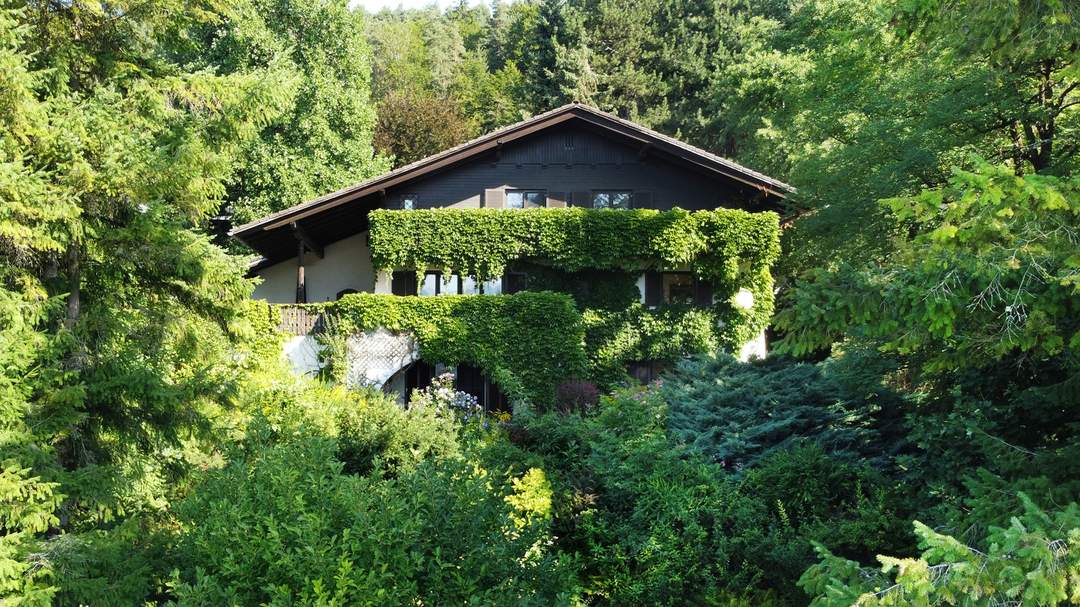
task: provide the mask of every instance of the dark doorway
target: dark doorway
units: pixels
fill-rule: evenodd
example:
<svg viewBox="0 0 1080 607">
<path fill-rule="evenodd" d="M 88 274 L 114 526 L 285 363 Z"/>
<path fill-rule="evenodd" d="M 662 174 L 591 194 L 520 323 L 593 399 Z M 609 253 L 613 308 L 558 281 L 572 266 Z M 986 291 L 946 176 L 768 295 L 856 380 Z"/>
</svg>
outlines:
<svg viewBox="0 0 1080 607">
<path fill-rule="evenodd" d="M 434 366 L 422 360 L 418 360 L 408 367 L 405 373 L 405 402 L 407 403 L 411 400 L 414 390 L 422 390 L 428 387 L 436 376 L 436 370 Z"/>
<path fill-rule="evenodd" d="M 498 387 L 485 376 L 479 367 L 463 364 L 457 367 L 456 389 L 475 396 L 485 412 L 509 412 L 509 407 L 505 396 Z"/>
</svg>

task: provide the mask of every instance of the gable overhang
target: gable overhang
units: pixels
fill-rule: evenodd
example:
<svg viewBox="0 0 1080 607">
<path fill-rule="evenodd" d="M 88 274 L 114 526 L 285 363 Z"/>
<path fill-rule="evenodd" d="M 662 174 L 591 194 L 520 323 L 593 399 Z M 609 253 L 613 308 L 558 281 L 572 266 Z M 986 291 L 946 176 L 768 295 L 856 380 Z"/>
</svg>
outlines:
<svg viewBox="0 0 1080 607">
<path fill-rule="evenodd" d="M 366 230 L 368 211 L 385 207 L 389 189 L 448 169 L 498 151 L 502 146 L 555 126 L 571 122 L 603 135 L 637 147 L 641 155 L 657 156 L 707 174 L 732 180 L 746 189 L 759 192 L 764 199 L 780 202 L 795 190 L 791 186 L 733 162 L 634 123 L 580 104 L 570 104 L 493 132 L 379 176 L 275 213 L 232 229 L 229 234 L 263 255 L 258 267 L 293 256 L 303 235 L 316 234 L 324 245 Z"/>
</svg>

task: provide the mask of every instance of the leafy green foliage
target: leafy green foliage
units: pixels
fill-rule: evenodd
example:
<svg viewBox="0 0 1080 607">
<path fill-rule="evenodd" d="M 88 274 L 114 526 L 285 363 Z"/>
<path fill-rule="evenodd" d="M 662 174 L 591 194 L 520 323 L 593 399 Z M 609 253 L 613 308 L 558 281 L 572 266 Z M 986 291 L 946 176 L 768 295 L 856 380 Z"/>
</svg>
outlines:
<svg viewBox="0 0 1080 607">
<path fill-rule="evenodd" d="M 885 262 L 866 266 L 847 266 L 842 272 L 817 271 L 803 286 L 790 294 L 790 305 L 776 317 L 779 326 L 787 332 L 782 347 L 799 354 L 828 345 L 845 331 L 880 340 L 882 348 L 902 354 L 922 353 L 928 370 L 954 369 L 996 361 L 1017 350 L 1036 356 L 1052 356 L 1080 347 L 1077 304 L 1080 286 L 1076 278 L 1080 260 L 1075 254 L 1080 197 L 1077 180 L 1034 175 L 1019 178 L 1007 168 L 982 165 L 977 172 L 958 171 L 946 188 L 928 190 L 918 196 L 892 199 L 885 202 L 900 221 L 909 222 L 916 237 L 897 243 L 897 252 Z"/>
<path fill-rule="evenodd" d="M 472 127 L 449 100 L 426 94 L 402 92 L 391 92 L 380 103 L 374 143 L 382 153 L 392 156 L 397 167 L 408 164 L 460 144 L 474 135 Z"/>
<path fill-rule="evenodd" d="M 393 477 L 412 470 L 425 460 L 453 458 L 459 454 L 459 448 L 453 416 L 429 406 L 422 406 L 415 397 L 408 409 L 403 409 L 399 404 L 384 397 L 366 399 L 338 413 L 337 432 L 338 449 L 337 458 L 344 463 L 346 472 L 362 475 L 382 475 Z"/>
<path fill-rule="evenodd" d="M 752 334 L 749 330 L 733 332 L 731 327 L 718 323 L 718 315 L 711 310 L 679 305 L 662 306 L 652 310 L 636 302 L 620 310 L 586 309 L 582 315 L 585 331 L 586 349 L 593 377 L 604 386 L 611 387 L 625 379 L 626 364 L 636 361 L 674 362 L 690 354 L 712 352 L 721 347 L 728 351 L 737 350 Z M 739 342 L 739 337 L 747 337 Z"/>
<path fill-rule="evenodd" d="M 1001 602 L 1038 606 L 1052 606 L 1074 601 L 1078 591 L 1077 577 L 1080 570 L 1080 557 L 1073 548 L 1080 539 L 1080 510 L 1075 503 L 1052 512 L 1045 512 L 1025 497 L 1022 515 L 1012 517 L 1007 525 L 989 527 L 983 546 L 975 547 L 916 522 L 915 527 L 923 553 L 917 558 L 878 557 L 882 564 L 880 572 L 866 571 L 853 562 L 837 557 L 819 545 L 822 562 L 808 570 L 799 584 L 818 597 L 811 603 L 812 607 L 923 605 L 945 604 L 967 606 L 994 604 Z"/>
<path fill-rule="evenodd" d="M 220 204 L 242 143 L 278 116 L 295 83 L 273 67 L 221 75 L 188 69 L 173 60 L 186 31 L 224 16 L 210 8 L 180 2 L 76 4 L 18 4 L 0 13 L 0 61 L 4 66 L 4 91 L 0 114 L 0 342 L 4 350 L 0 396 L 3 433 L 3 601 L 44 604 L 67 577 L 55 571 L 53 558 L 79 539 L 70 537 L 133 515 L 160 512 L 188 464 L 177 451 L 186 439 L 209 433 L 212 415 L 231 400 L 242 377 L 253 365 L 243 341 L 254 336 L 243 263 L 212 244 L 202 229 Z"/>
<path fill-rule="evenodd" d="M 772 455 L 802 444 L 812 444 L 847 462 L 873 462 L 881 466 L 889 464 L 889 451 L 896 451 L 900 398 L 882 385 L 851 385 L 838 360 L 818 365 L 773 359 L 747 364 L 725 355 L 696 357 L 681 362 L 665 376 L 660 392 L 668 404 L 669 429 L 675 437 L 732 471 L 755 468 Z"/>
<path fill-rule="evenodd" d="M 743 556 L 761 569 L 761 576 L 757 583 L 791 599 L 802 598 L 794 583 L 815 558 L 813 544 L 826 545 L 832 550 L 849 558 L 868 559 L 883 552 L 911 550 L 912 540 L 906 524 L 909 503 L 895 482 L 862 462 L 850 462 L 828 454 L 816 444 L 773 451 L 756 466 L 748 469 L 739 486 L 740 493 L 756 505 L 759 518 L 750 524 L 756 528 L 740 527 L 732 533 L 745 551 Z"/>
<path fill-rule="evenodd" d="M 1077 249 L 1078 17 L 1074 3 L 973 0 L 746 2 L 739 0 L 550 0 L 361 15 L 343 1 L 121 2 L 16 2 L 0 18 L 0 600 L 14 604 L 415 604 L 548 605 L 805 604 L 792 581 L 820 553 L 801 583 L 815 605 L 1059 604 L 1077 601 L 1080 478 Z M 370 145 L 375 119 L 369 87 L 387 119 L 404 120 L 395 100 L 440 100 L 449 141 L 576 98 L 757 166 L 798 186 L 791 200 L 803 213 L 786 232 L 781 343 L 797 354 L 833 353 L 827 363 L 740 365 L 721 357 L 683 362 L 653 391 L 615 394 L 594 407 L 566 406 L 562 416 L 521 407 L 511 423 L 459 425 L 435 407 L 401 410 L 381 396 L 299 380 L 285 373 L 270 309 L 247 302 L 246 264 L 216 248 L 203 230 L 228 202 L 240 219 L 303 200 L 387 168 Z M 624 363 L 737 345 L 765 325 L 774 305 L 771 266 L 778 254 L 775 218 L 734 213 L 592 213 L 570 210 L 530 212 L 469 211 L 450 221 L 432 213 L 379 216 L 385 268 L 444 269 L 487 278 L 528 262 L 531 289 L 563 292 L 423 300 L 355 296 L 325 307 L 345 332 L 386 325 L 416 335 L 426 358 L 478 365 L 518 398 L 548 408 L 559 383 L 573 376 L 617 384 Z M 643 309 L 633 281 L 642 268 L 688 268 L 714 284 L 721 299 L 715 310 Z M 746 287 L 758 305 L 741 312 L 729 298 Z M 420 151 L 396 131 L 385 147 Z"/>
<path fill-rule="evenodd" d="M 777 217 L 772 213 L 750 213 L 738 210 L 694 211 L 616 210 L 575 208 L 571 209 L 530 209 L 522 212 L 490 209 L 437 209 L 406 212 L 376 211 L 371 214 L 371 247 L 374 267 L 380 270 L 441 268 L 486 280 L 501 276 L 511 261 L 523 258 L 538 260 L 562 270 L 575 271 L 587 268 L 632 271 L 647 267 L 675 268 L 688 265 L 700 276 L 715 282 L 722 294 L 754 281 L 758 270 L 768 267 L 779 253 Z"/>
<path fill-rule="evenodd" d="M 747 580 L 728 567 L 733 562 L 724 529 L 738 500 L 732 487 L 724 483 L 720 470 L 688 455 L 668 441 L 664 430 L 663 403 L 648 393 L 624 394 L 603 398 L 596 415 L 588 416 L 548 414 L 514 421 L 523 425 L 518 443 L 523 451 L 498 452 L 499 461 L 513 461 L 517 467 L 536 466 L 540 462 L 557 488 L 554 525 L 562 549 L 581 554 L 589 604 L 671 605 L 717 601 L 743 589 L 739 584 Z"/>
<path fill-rule="evenodd" d="M 294 85 L 280 114 L 243 146 L 238 170 L 229 181 L 227 201 L 234 223 L 241 224 L 384 172 L 390 167 L 387 159 L 375 155 L 373 146 L 376 118 L 374 104 L 370 101 L 371 53 L 364 36 L 363 16 L 351 10 L 345 0 L 327 2 L 307 0 L 237 0 L 228 4 L 228 18 L 196 29 L 182 55 L 187 62 L 227 72 L 272 68 L 289 76 Z"/>
<path fill-rule="evenodd" d="M 529 480 L 517 484 L 464 462 L 448 460 L 436 465 L 427 462 L 391 480 L 347 475 L 335 457 L 334 441 L 310 435 L 276 445 L 255 439 L 244 456 L 211 475 L 201 489 L 179 507 L 180 519 L 189 527 L 179 546 L 185 566 L 174 583 L 179 605 L 259 604 L 433 604 L 445 601 L 487 605 L 569 605 L 570 580 L 564 561 L 538 550 L 547 540 L 547 518 L 529 515 L 537 498 L 523 496 L 544 489 Z"/>
<path fill-rule="evenodd" d="M 612 314 L 597 312 L 585 315 L 590 331 L 589 350 L 597 353 L 597 373 L 609 373 L 616 362 L 647 359 L 652 353 L 669 360 L 674 352 L 686 353 L 719 347 L 738 348 L 763 328 L 772 312 L 772 279 L 768 269 L 779 254 L 779 232 L 776 214 L 723 209 L 712 211 L 601 210 L 576 208 L 505 211 L 489 209 L 464 210 L 376 211 L 371 214 L 371 246 L 373 265 L 381 270 L 439 268 L 484 280 L 500 276 L 513 261 L 522 259 L 563 272 L 577 273 L 583 270 L 617 270 L 609 288 L 590 296 L 587 301 L 604 300 L 631 289 L 623 279 L 642 268 L 689 268 L 711 285 L 718 303 L 711 312 L 665 311 L 653 315 L 639 306 Z M 755 301 L 749 310 L 734 305 L 733 298 L 741 288 L 752 292 Z M 659 353 L 643 342 L 663 343 L 675 333 L 688 335 Z"/>
</svg>

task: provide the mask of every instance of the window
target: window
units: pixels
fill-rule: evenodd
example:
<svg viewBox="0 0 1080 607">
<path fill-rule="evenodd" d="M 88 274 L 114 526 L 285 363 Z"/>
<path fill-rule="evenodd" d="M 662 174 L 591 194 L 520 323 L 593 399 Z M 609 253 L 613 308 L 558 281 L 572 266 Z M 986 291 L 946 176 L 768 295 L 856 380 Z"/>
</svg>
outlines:
<svg viewBox="0 0 1080 607">
<path fill-rule="evenodd" d="M 412 271 L 396 271 L 392 273 L 391 290 L 392 294 L 400 296 L 413 296 L 417 295 L 417 280 L 416 273 Z"/>
<path fill-rule="evenodd" d="M 436 271 L 429 271 L 424 276 L 423 282 L 420 286 L 419 293 L 420 296 L 453 295 L 461 294 L 461 281 L 459 276 L 455 274 L 445 277 L 442 272 Z"/>
<path fill-rule="evenodd" d="M 508 190 L 506 193 L 506 208 L 513 209 L 535 208 L 544 207 L 546 200 L 545 192 L 538 190 Z"/>
<path fill-rule="evenodd" d="M 412 210 L 418 207 L 419 197 L 417 194 L 404 194 L 402 197 L 401 208 L 404 210 Z"/>
<path fill-rule="evenodd" d="M 592 197 L 593 208 L 604 209 L 629 209 L 632 196 L 632 192 L 628 190 L 604 190 L 602 191 L 594 191 Z"/>
<path fill-rule="evenodd" d="M 662 276 L 663 299 L 665 303 L 672 304 L 676 304 L 693 305 L 695 297 L 695 289 L 693 277 L 690 273 L 682 273 L 664 272 Z"/>
<path fill-rule="evenodd" d="M 481 284 L 478 284 L 472 277 L 460 277 L 460 294 L 470 295 L 481 294 Z"/>
<path fill-rule="evenodd" d="M 644 302 L 646 306 L 654 307 L 667 304 L 688 305 L 700 307 L 707 307 L 713 305 L 712 289 L 707 282 L 697 279 L 689 272 L 665 272 L 649 271 L 644 274 Z"/>
</svg>

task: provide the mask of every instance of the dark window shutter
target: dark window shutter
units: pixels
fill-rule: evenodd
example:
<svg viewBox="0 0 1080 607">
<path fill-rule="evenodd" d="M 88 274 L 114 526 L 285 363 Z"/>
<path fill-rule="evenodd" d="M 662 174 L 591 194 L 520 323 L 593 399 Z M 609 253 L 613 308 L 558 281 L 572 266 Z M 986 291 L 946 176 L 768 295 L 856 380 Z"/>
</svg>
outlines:
<svg viewBox="0 0 1080 607">
<path fill-rule="evenodd" d="M 498 208 L 500 209 L 505 207 L 505 193 L 503 189 L 500 188 L 484 189 L 484 207 L 491 208 Z"/>
<path fill-rule="evenodd" d="M 586 191 L 584 192 L 573 192 L 572 199 L 573 206 L 580 207 L 593 207 L 591 193 Z"/>
<path fill-rule="evenodd" d="M 663 288 L 662 273 L 654 271 L 647 271 L 644 276 L 645 278 L 645 306 L 657 306 L 663 303 Z"/>
<path fill-rule="evenodd" d="M 567 206 L 566 192 L 547 192 L 546 206 L 549 208 L 563 208 Z"/>
<path fill-rule="evenodd" d="M 633 191 L 631 207 L 636 209 L 651 208 L 653 205 L 653 197 L 652 192 L 644 191 Z"/>
<path fill-rule="evenodd" d="M 392 295 L 406 296 L 411 295 L 417 295 L 417 282 L 415 272 L 411 271 L 397 271 L 392 273 L 391 288 Z"/>
<path fill-rule="evenodd" d="M 713 305 L 713 297 L 711 285 L 709 283 L 698 278 L 695 278 L 694 283 L 694 301 L 696 306 L 701 307 L 709 307 Z"/>
</svg>

